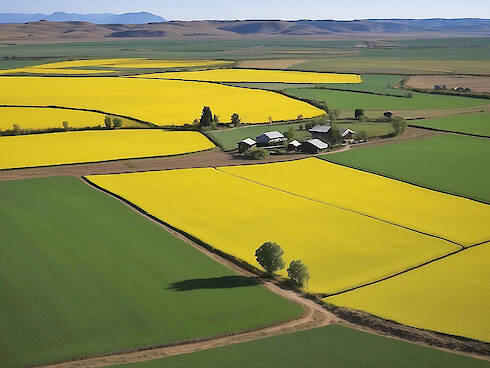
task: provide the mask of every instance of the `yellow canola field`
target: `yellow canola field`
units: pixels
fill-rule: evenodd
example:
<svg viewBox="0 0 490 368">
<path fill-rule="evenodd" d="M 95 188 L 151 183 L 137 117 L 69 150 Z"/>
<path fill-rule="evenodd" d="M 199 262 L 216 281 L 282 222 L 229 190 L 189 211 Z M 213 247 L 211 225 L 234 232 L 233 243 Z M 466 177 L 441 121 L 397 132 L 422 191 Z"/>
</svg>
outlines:
<svg viewBox="0 0 490 368">
<path fill-rule="evenodd" d="M 200 116 L 204 105 L 211 107 L 213 113 L 219 116 L 222 122 L 228 122 L 233 113 L 238 113 L 243 122 L 266 123 L 270 117 L 274 120 L 289 120 L 301 115 L 305 118 L 321 115 L 325 112 L 306 103 L 273 92 L 225 86 L 210 83 L 130 78 L 90 77 L 67 78 L 61 77 L 0 77 L 0 100 L 2 104 L 40 106 L 54 105 L 68 107 L 92 109 L 130 117 L 160 125 L 181 125 L 192 122 Z"/>
<path fill-rule="evenodd" d="M 104 126 L 104 119 L 106 115 L 98 113 L 92 112 L 64 109 L 50 108 L 17 107 L 0 107 L 0 130 L 12 129 L 14 124 L 18 125 L 21 129 L 33 129 L 35 130 L 53 128 L 62 128 L 64 121 L 68 122 L 70 128 L 82 128 L 89 127 Z M 123 127 L 137 127 L 143 125 L 127 119 L 122 119 Z"/>
<path fill-rule="evenodd" d="M 274 241 L 281 245 L 285 252 L 285 260 L 288 264 L 293 259 L 300 259 L 308 266 L 311 276 L 309 292 L 331 293 L 381 278 L 438 256 L 446 254 L 459 248 L 452 244 L 362 216 L 293 196 L 240 179 L 211 168 L 202 168 L 114 175 L 88 176 L 91 181 L 123 197 L 164 221 L 198 238 L 216 248 L 258 267 L 253 253 L 265 241 Z"/>
<path fill-rule="evenodd" d="M 490 342 L 490 316 L 488 309 L 490 302 L 490 268 L 487 263 L 490 258 L 490 242 L 464 251 L 385 281 L 336 296 L 325 298 L 326 302 L 340 306 L 344 306 L 368 312 L 384 318 L 419 328 L 433 330 L 449 334 Z"/>
<path fill-rule="evenodd" d="M 285 71 L 269 70 L 247 69 L 214 69 L 214 70 L 179 72 L 172 72 L 138 75 L 139 78 L 150 78 L 173 79 L 201 81 L 224 82 L 272 82 L 295 83 L 362 83 L 360 75 L 350 74 L 322 73 L 310 72 Z"/>
<path fill-rule="evenodd" d="M 374 217 L 423 232 L 445 238 L 463 245 L 469 245 L 482 242 L 490 239 L 490 206 L 482 203 L 434 191 L 331 163 L 315 158 L 309 158 L 304 160 L 267 164 L 234 166 L 219 168 L 224 171 L 256 182 L 305 197 Z"/>
<path fill-rule="evenodd" d="M 0 75 L 5 75 L 17 73 L 39 74 L 68 75 L 83 75 L 113 73 L 113 70 L 92 70 L 64 69 L 33 67 L 26 67 L 22 68 L 12 69 L 1 71 Z"/>
<path fill-rule="evenodd" d="M 0 169 L 42 166 L 122 159 L 173 155 L 203 150 L 215 147 L 210 141 L 198 132 L 173 132 L 151 129 L 125 130 L 89 131 L 68 132 L 0 137 Z"/>
<path fill-rule="evenodd" d="M 104 66 L 108 64 L 129 62 L 133 60 L 139 60 L 132 58 L 120 58 L 116 59 L 93 59 L 79 60 L 65 61 L 43 64 L 35 66 L 41 68 L 51 68 L 58 69 L 63 68 L 86 67 L 95 67 Z"/>
</svg>

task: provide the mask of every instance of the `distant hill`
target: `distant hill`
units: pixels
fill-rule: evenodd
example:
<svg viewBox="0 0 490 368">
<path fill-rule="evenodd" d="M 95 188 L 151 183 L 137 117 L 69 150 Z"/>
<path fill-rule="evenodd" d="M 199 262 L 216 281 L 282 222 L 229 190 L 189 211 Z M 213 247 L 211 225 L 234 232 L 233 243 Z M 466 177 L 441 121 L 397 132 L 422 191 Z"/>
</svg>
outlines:
<svg viewBox="0 0 490 368">
<path fill-rule="evenodd" d="M 48 20 L 28 22 L 17 24 L 0 24 L 0 41 L 33 40 L 50 40 L 91 39 L 112 37 L 123 38 L 134 38 L 138 37 L 176 39 L 189 38 L 216 38 L 281 37 L 334 38 L 379 36 L 414 37 L 473 37 L 477 36 L 490 37 L 490 19 L 425 19 L 421 20 L 405 19 L 375 19 L 348 21 L 324 20 L 305 20 L 293 21 L 273 20 L 207 21 L 174 21 L 162 22 L 162 18 L 146 13 L 129 13 L 115 16 L 117 20 L 111 15 L 102 15 L 97 19 L 98 23 L 75 20 L 56 22 Z M 58 12 L 50 16 L 59 19 L 64 19 Z"/>
<path fill-rule="evenodd" d="M 118 14 L 105 13 L 101 14 L 82 14 L 59 12 L 55 12 L 51 14 L 28 14 L 6 13 L 0 13 L 0 23 L 18 23 L 35 22 L 45 20 L 55 22 L 60 22 L 75 21 L 88 22 L 96 24 L 143 24 L 153 22 L 164 22 L 166 19 L 148 12 L 142 12 Z"/>
</svg>

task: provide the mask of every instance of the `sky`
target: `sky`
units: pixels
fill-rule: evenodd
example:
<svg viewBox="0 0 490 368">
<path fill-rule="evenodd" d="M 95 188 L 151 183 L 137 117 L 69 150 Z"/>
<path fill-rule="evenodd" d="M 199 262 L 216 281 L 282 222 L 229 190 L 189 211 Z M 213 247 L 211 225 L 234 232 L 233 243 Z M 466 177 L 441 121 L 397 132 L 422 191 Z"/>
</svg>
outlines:
<svg viewBox="0 0 490 368">
<path fill-rule="evenodd" d="M 0 13 L 6 12 L 23 13 L 51 13 L 57 11 L 80 13 L 101 13 L 105 12 L 118 13 L 148 11 L 161 16 L 168 20 L 236 19 L 337 19 L 341 20 L 379 18 L 461 18 L 465 17 L 480 18 L 490 18 L 490 0 L 410 0 L 406 1 L 394 0 L 206 0 L 118 0 L 114 1 L 88 0 L 78 1 L 62 0 L 0 0 Z"/>
</svg>

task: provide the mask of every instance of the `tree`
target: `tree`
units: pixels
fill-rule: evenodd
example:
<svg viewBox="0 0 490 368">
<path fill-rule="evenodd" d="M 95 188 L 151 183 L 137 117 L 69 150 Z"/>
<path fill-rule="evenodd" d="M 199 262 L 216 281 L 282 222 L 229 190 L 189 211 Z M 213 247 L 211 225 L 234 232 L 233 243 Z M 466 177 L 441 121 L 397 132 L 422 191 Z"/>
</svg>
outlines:
<svg viewBox="0 0 490 368">
<path fill-rule="evenodd" d="M 63 121 L 62 124 L 65 131 L 69 130 L 69 123 L 67 121 Z"/>
<path fill-rule="evenodd" d="M 120 128 L 122 125 L 122 120 L 119 118 L 114 118 L 112 121 L 114 128 Z"/>
<path fill-rule="evenodd" d="M 266 271 L 269 275 L 273 275 L 277 271 L 283 269 L 285 265 L 282 257 L 284 253 L 281 247 L 277 244 L 269 241 L 263 244 L 256 250 L 255 255 L 257 261 Z"/>
<path fill-rule="evenodd" d="M 217 124 L 220 122 L 219 117 L 219 116 L 215 114 L 213 117 L 213 121 L 216 125 Z"/>
<path fill-rule="evenodd" d="M 289 278 L 297 285 L 302 288 L 306 282 L 310 279 L 310 276 L 307 267 L 303 264 L 301 260 L 293 260 L 290 264 L 288 269 L 287 270 Z"/>
<path fill-rule="evenodd" d="M 363 130 L 360 130 L 362 131 L 358 131 L 354 136 L 354 139 L 357 141 L 365 141 L 367 138 L 367 132 Z"/>
<path fill-rule="evenodd" d="M 328 133 L 328 140 L 330 144 L 335 145 L 341 143 L 342 139 L 342 137 L 339 129 L 334 126 L 332 126 Z"/>
<path fill-rule="evenodd" d="M 399 116 L 392 118 L 392 126 L 395 132 L 395 135 L 399 135 L 404 133 L 407 127 L 407 123 L 405 119 Z"/>
<path fill-rule="evenodd" d="M 266 158 L 269 156 L 269 152 L 265 149 L 260 147 L 256 147 L 249 149 L 243 153 L 243 156 L 248 159 L 250 159 L 257 160 Z"/>
<path fill-rule="evenodd" d="M 104 120 L 104 123 L 107 129 L 110 129 L 111 127 L 111 118 L 108 116 L 106 116 Z"/>
<path fill-rule="evenodd" d="M 287 131 L 283 132 L 284 137 L 288 139 L 288 141 L 292 139 L 294 135 L 294 131 L 292 127 L 290 127 Z"/>
<path fill-rule="evenodd" d="M 234 127 L 238 127 L 240 125 L 241 121 L 241 120 L 238 114 L 237 113 L 233 113 L 231 117 L 231 122 Z"/>
<path fill-rule="evenodd" d="M 364 116 L 364 109 L 356 108 L 354 114 L 356 119 L 359 119 L 360 116 Z"/>
<path fill-rule="evenodd" d="M 202 127 L 206 127 L 210 125 L 213 120 L 213 115 L 211 110 L 210 107 L 206 106 L 204 106 L 202 112 L 199 124 L 201 128 Z"/>
</svg>

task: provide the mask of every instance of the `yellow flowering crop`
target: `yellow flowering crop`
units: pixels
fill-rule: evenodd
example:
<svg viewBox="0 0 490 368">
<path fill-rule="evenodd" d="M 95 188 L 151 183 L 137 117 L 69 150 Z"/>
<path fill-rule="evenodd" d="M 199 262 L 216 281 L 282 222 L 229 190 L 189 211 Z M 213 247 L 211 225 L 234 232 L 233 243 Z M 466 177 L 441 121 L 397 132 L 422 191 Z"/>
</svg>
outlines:
<svg viewBox="0 0 490 368">
<path fill-rule="evenodd" d="M 490 239 L 490 206 L 474 201 L 434 191 L 331 163 L 315 158 L 310 158 L 302 160 L 269 164 L 237 166 L 220 168 L 224 171 L 285 191 L 378 218 L 454 241 L 464 245 L 470 245 Z"/>
<path fill-rule="evenodd" d="M 86 77 L 71 78 L 57 77 L 0 77 L 0 101 L 4 104 L 36 106 L 56 105 L 64 107 L 85 108 L 131 117 L 161 125 L 181 125 L 192 122 L 200 116 L 204 105 L 210 106 L 214 114 L 219 115 L 221 122 L 228 122 L 233 113 L 238 113 L 244 122 L 264 123 L 268 121 L 270 116 L 273 120 L 289 120 L 301 115 L 306 118 L 320 115 L 325 112 L 306 103 L 273 92 L 225 86 L 209 83 L 131 78 L 103 77 L 94 78 Z"/>
<path fill-rule="evenodd" d="M 131 201 L 151 214 L 221 250 L 258 267 L 253 253 L 265 241 L 274 241 L 281 245 L 285 252 L 285 261 L 289 263 L 293 259 L 300 259 L 308 266 L 311 276 L 308 291 L 326 293 L 338 291 L 386 276 L 460 248 L 450 243 L 423 235 L 356 214 L 300 198 L 244 180 L 211 168 L 203 168 L 114 175 L 88 176 L 91 181 Z"/>
<path fill-rule="evenodd" d="M 58 69 L 63 68 L 86 67 L 95 67 L 104 66 L 108 64 L 120 63 L 129 62 L 136 59 L 130 58 L 119 58 L 115 59 L 97 59 L 77 60 L 56 62 L 38 65 L 35 67 L 46 68 L 51 68 Z"/>
<path fill-rule="evenodd" d="M 71 69 L 65 69 L 33 67 L 26 67 L 22 68 L 12 69 L 0 71 L 0 75 L 4 75 L 17 73 L 40 74 L 50 74 L 71 75 L 84 75 L 110 73 L 114 72 L 111 70 L 93 70 Z"/>
<path fill-rule="evenodd" d="M 128 130 L 92 131 L 85 131 L 27 135 L 0 137 L 0 169 L 41 166 L 132 158 L 172 155 L 208 149 L 215 146 L 200 133 L 183 131 L 173 132 L 151 129 Z"/>
<path fill-rule="evenodd" d="M 51 108 L 11 107 L 0 107 L 0 130 L 12 129 L 14 124 L 18 125 L 21 129 L 35 129 L 62 128 L 64 121 L 68 122 L 70 128 L 79 128 L 100 126 L 104 126 L 104 121 L 105 115 L 98 113 L 83 111 L 64 109 Z M 123 126 L 128 127 L 133 127 L 142 126 L 142 124 L 126 119 L 122 119 Z"/>
<path fill-rule="evenodd" d="M 174 79 L 221 82 L 273 82 L 296 83 L 362 83 L 360 75 L 350 74 L 322 73 L 310 72 L 285 71 L 269 70 L 245 69 L 213 69 L 215 70 L 179 72 L 173 72 L 141 75 L 137 77 L 146 78 L 151 78 Z"/>
<path fill-rule="evenodd" d="M 490 257 L 490 242 L 466 250 L 433 263 L 382 282 L 336 296 L 325 298 L 326 302 L 341 306 L 345 306 L 366 311 L 381 317 L 419 328 L 434 330 L 449 334 L 457 335 L 490 342 L 490 316 L 488 309 L 490 302 L 490 268 L 488 264 Z"/>
</svg>

